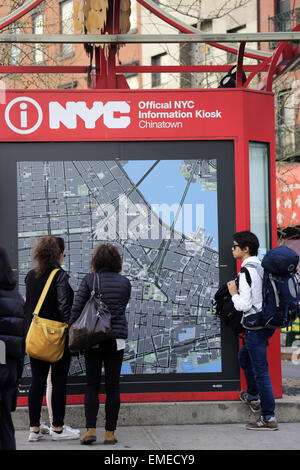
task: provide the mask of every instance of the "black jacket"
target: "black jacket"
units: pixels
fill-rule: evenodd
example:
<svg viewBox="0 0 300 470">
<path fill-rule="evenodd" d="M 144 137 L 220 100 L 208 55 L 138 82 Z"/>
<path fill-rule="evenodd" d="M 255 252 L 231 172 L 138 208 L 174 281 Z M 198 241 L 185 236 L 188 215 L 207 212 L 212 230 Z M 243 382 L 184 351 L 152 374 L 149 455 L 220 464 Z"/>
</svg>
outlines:
<svg viewBox="0 0 300 470">
<path fill-rule="evenodd" d="M 103 269 L 99 271 L 100 291 L 102 295 L 102 299 L 109 309 L 112 316 L 112 329 L 113 337 L 126 339 L 128 335 L 128 326 L 125 312 L 127 304 L 130 298 L 131 290 L 131 285 L 129 280 L 121 274 Z M 70 327 L 80 315 L 85 305 L 91 294 L 93 287 L 94 274 L 89 273 L 84 277 L 76 294 L 73 305 L 69 322 Z M 96 291 L 98 294 L 98 290 L 96 287 Z"/>
<path fill-rule="evenodd" d="M 25 335 L 24 312 L 24 301 L 16 288 L 9 290 L 0 289 L 0 341 L 5 342 L 6 353 L 7 357 L 18 359 L 24 357 L 25 349 Z"/>
<path fill-rule="evenodd" d="M 61 267 L 54 277 L 48 292 L 42 305 L 39 315 L 42 318 L 68 323 L 71 311 L 74 294 L 72 289 L 69 284 L 69 276 Z M 37 304 L 43 289 L 51 272 L 56 267 L 50 267 L 45 273 L 40 276 L 37 275 L 34 269 L 30 271 L 25 278 L 26 288 L 25 316 L 26 320 L 26 331 L 29 328 L 32 318 L 33 313 Z"/>
<path fill-rule="evenodd" d="M 0 289 L 0 339 L 1 343 L 0 372 L 0 401 L 2 401 L 2 405 L 10 411 L 14 411 L 16 406 L 17 387 L 22 375 L 24 357 L 25 353 L 25 334 L 24 303 L 23 299 L 18 292 L 16 288 L 10 290 L 4 289 Z"/>
</svg>

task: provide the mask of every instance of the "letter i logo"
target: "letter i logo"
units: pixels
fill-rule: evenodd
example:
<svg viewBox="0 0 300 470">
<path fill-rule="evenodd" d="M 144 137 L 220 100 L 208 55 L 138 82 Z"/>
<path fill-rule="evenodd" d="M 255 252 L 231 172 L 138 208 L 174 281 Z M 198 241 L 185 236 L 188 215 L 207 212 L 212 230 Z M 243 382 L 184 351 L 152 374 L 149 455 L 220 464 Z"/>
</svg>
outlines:
<svg viewBox="0 0 300 470">
<path fill-rule="evenodd" d="M 27 121 L 27 103 L 24 102 L 20 104 L 20 111 L 21 109 L 20 116 L 20 120 L 21 128 L 26 128 L 26 130 L 28 126 Z"/>
<path fill-rule="evenodd" d="M 14 132 L 20 134 L 28 134 L 32 133 L 39 128 L 42 122 L 43 117 L 43 113 L 40 105 L 34 99 L 27 97 L 20 97 L 12 100 L 8 105 L 5 110 L 5 120 L 9 128 Z"/>
</svg>

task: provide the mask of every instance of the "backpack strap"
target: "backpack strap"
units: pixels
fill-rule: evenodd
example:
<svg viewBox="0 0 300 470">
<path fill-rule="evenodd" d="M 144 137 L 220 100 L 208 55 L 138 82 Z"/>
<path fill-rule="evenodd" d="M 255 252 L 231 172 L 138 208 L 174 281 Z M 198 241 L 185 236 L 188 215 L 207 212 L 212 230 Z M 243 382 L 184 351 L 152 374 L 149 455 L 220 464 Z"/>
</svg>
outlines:
<svg viewBox="0 0 300 470">
<path fill-rule="evenodd" d="M 246 280 L 249 286 L 251 287 L 252 281 L 250 274 L 247 268 L 246 267 L 242 267 L 240 271 L 240 273 L 244 273 L 246 277 Z"/>
<path fill-rule="evenodd" d="M 264 275 L 264 271 L 262 267 L 262 266 L 257 263 L 248 263 L 246 268 L 246 266 L 245 266 L 241 268 L 240 273 L 245 273 L 247 282 L 250 287 L 252 283 L 252 282 L 250 274 L 247 268 L 252 267 L 250 268 L 254 268 L 257 272 L 261 279 L 263 279 Z"/>
<path fill-rule="evenodd" d="M 261 264 L 255 263 L 247 263 L 247 264 L 244 268 L 246 269 L 250 267 L 255 269 L 259 276 L 263 279 L 264 273 L 264 269 Z"/>
</svg>

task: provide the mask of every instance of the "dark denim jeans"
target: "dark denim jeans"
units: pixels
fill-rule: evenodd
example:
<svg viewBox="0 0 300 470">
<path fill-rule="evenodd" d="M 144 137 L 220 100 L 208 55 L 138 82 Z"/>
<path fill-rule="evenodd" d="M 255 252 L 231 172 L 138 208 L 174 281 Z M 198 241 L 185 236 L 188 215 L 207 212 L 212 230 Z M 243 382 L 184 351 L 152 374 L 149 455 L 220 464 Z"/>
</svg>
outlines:
<svg viewBox="0 0 300 470">
<path fill-rule="evenodd" d="M 261 414 L 264 420 L 268 420 L 275 415 L 275 403 L 267 359 L 267 346 L 269 345 L 268 340 L 274 334 L 274 330 L 264 328 L 260 330 L 246 330 L 246 342 L 240 350 L 238 356 L 240 365 L 244 372 L 247 384 L 247 395 L 249 400 L 254 400 L 260 398 L 261 406 Z"/>
<path fill-rule="evenodd" d="M 96 428 L 96 424 L 99 407 L 99 395 L 101 380 L 102 365 L 104 365 L 104 376 L 106 397 L 105 408 L 105 420 L 106 418 L 105 429 L 108 431 L 116 431 L 117 423 L 120 406 L 120 387 L 119 382 L 124 350 L 117 351 L 116 340 L 112 339 L 101 343 L 100 349 L 91 349 L 85 353 L 86 373 L 86 381 L 85 406 L 86 428 Z"/>
</svg>

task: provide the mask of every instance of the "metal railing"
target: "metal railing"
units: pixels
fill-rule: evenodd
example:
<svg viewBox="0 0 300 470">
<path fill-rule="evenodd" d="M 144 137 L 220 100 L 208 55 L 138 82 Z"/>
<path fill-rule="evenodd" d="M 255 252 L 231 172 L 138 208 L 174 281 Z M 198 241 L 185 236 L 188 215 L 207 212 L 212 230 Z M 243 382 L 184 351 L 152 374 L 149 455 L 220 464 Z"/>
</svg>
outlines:
<svg viewBox="0 0 300 470">
<path fill-rule="evenodd" d="M 268 28 L 269 32 L 287 32 L 292 31 L 295 26 L 300 23 L 300 8 L 298 8 L 285 12 L 279 13 L 273 17 L 269 16 L 268 19 Z M 273 49 L 277 46 L 278 42 L 270 42 L 270 48 Z"/>
</svg>

